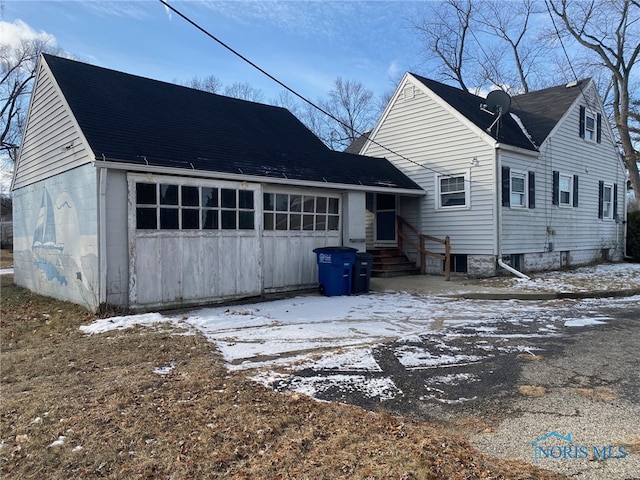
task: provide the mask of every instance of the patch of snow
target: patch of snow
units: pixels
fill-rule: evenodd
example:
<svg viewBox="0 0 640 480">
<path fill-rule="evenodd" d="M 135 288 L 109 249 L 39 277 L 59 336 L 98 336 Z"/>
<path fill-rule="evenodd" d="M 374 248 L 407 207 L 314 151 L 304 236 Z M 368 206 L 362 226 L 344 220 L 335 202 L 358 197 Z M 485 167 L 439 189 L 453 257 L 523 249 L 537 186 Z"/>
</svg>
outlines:
<svg viewBox="0 0 640 480">
<path fill-rule="evenodd" d="M 330 370 L 378 372 L 382 371 L 380 367 L 371 354 L 371 348 L 355 348 L 341 352 L 325 354 L 318 358 L 315 357 L 309 358 L 295 365 L 294 369 L 298 371 L 307 368 L 312 368 L 315 370 L 332 371 Z"/>
<path fill-rule="evenodd" d="M 431 377 L 428 383 L 437 383 L 449 385 L 456 385 L 462 382 L 476 382 L 480 380 L 476 375 L 469 373 L 458 373 L 456 374 L 451 374 Z"/>
<path fill-rule="evenodd" d="M 151 325 L 162 322 L 167 322 L 167 318 L 158 313 L 148 313 L 144 314 L 106 318 L 97 320 L 91 324 L 86 326 L 81 326 L 80 329 L 83 333 L 90 334 L 102 333 L 114 330 L 124 329 L 133 327 L 135 325 Z"/>
<path fill-rule="evenodd" d="M 160 375 L 166 375 L 170 373 L 175 367 L 175 363 L 173 362 L 168 365 L 161 367 L 156 367 L 153 371 L 153 373 Z"/>
<path fill-rule="evenodd" d="M 317 397 L 330 390 L 337 388 L 342 392 L 356 392 L 361 394 L 368 398 L 376 398 L 382 401 L 390 400 L 402 394 L 402 390 L 400 390 L 390 378 L 368 378 L 362 375 L 342 375 L 341 374 L 328 376 L 294 377 L 287 385 L 287 389 L 313 397 Z"/>
<path fill-rule="evenodd" d="M 423 348 L 407 345 L 399 347 L 395 352 L 398 359 L 403 366 L 408 369 L 414 369 L 429 368 L 446 365 L 449 366 L 467 364 L 477 362 L 486 357 L 474 355 L 463 355 L 433 354 Z"/>
<path fill-rule="evenodd" d="M 578 318 L 567 320 L 564 323 L 566 327 L 580 327 L 594 325 L 606 324 L 606 321 L 611 319 L 607 317 L 592 318 L 588 318 Z"/>
<path fill-rule="evenodd" d="M 79 452 L 83 450 L 83 447 L 79 445 L 75 447 L 72 450 L 72 452 L 76 452 L 75 453 Z"/>
<path fill-rule="evenodd" d="M 509 112 L 510 115 L 514 120 L 517 124 L 521 130 L 529 140 L 534 147 L 538 148 L 538 146 L 533 139 L 533 138 L 527 130 L 525 126 L 519 116 L 512 112 Z"/>
<path fill-rule="evenodd" d="M 613 309 L 640 303 L 640 296 L 621 298 L 573 300 L 551 300 L 542 302 L 452 299 L 435 295 L 387 291 L 365 295 L 332 297 L 304 296 L 240 306 L 207 308 L 175 316 L 153 313 L 102 319 L 81 328 L 84 333 L 93 334 L 140 325 L 150 326 L 161 322 L 201 333 L 218 347 L 230 370 L 255 370 L 255 381 L 315 396 L 334 388 L 375 398 L 390 399 L 403 394 L 390 378 L 367 379 L 364 374 L 383 371 L 373 356 L 374 348 L 395 342 L 403 344 L 393 352 L 405 368 L 420 369 L 474 363 L 498 352 L 531 352 L 538 349 L 519 344 L 499 346 L 487 343 L 486 338 L 500 338 L 504 340 L 542 338 L 560 335 L 564 327 L 595 325 L 611 320 L 596 313 L 604 302 Z M 530 281 L 507 279 L 509 289 L 568 290 L 570 285 L 590 282 L 591 288 L 600 289 L 599 281 L 605 277 L 640 288 L 640 265 L 620 264 L 585 268 L 569 272 L 542 274 Z M 457 355 L 460 349 L 458 339 L 467 342 L 467 337 L 485 355 Z M 503 331 L 503 323 L 527 327 Z M 168 374 L 171 368 L 164 366 L 153 370 L 158 374 Z M 446 376 L 441 381 L 457 381 L 454 376 Z M 422 344 L 429 339 L 430 352 Z"/>
<path fill-rule="evenodd" d="M 65 441 L 66 437 L 62 435 L 60 435 L 57 440 L 56 440 L 49 445 L 48 447 L 52 447 L 63 446 Z"/>
</svg>

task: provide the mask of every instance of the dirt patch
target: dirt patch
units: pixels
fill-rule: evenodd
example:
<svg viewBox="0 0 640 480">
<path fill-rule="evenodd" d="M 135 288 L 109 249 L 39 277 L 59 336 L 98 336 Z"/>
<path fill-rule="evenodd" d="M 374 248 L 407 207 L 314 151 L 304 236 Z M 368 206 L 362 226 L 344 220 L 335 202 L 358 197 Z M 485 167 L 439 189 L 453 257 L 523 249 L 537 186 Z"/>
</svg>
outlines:
<svg viewBox="0 0 640 480">
<path fill-rule="evenodd" d="M 436 425 L 332 402 L 318 402 L 301 395 L 282 395 L 250 381 L 242 374 L 229 372 L 212 344 L 199 336 L 158 325 L 154 328 L 135 328 L 90 336 L 82 335 L 78 328 L 94 318 L 78 306 L 41 297 L 14 286 L 10 276 L 2 276 L 1 378 L 2 392 L 0 403 L 0 471 L 2 478 L 106 478 L 129 479 L 152 478 L 198 479 L 203 478 L 441 478 L 454 479 L 497 478 L 522 479 L 565 478 L 520 462 L 496 459 L 478 453 L 458 432 Z"/>
<path fill-rule="evenodd" d="M 0 249 L 0 269 L 5 269 L 12 268 L 13 266 L 13 256 L 11 251 L 6 249 Z"/>
<path fill-rule="evenodd" d="M 518 391 L 521 395 L 525 396 L 534 397 L 541 397 L 547 394 L 547 389 L 541 386 L 527 385 L 522 385 L 518 387 Z"/>
<path fill-rule="evenodd" d="M 636 435 L 623 442 L 624 446 L 628 447 L 629 451 L 636 454 L 640 454 L 640 435 Z"/>
<path fill-rule="evenodd" d="M 611 389 L 605 388 L 576 388 L 575 393 L 581 396 L 590 400 L 602 402 L 611 402 L 615 401 L 618 397 Z"/>
</svg>

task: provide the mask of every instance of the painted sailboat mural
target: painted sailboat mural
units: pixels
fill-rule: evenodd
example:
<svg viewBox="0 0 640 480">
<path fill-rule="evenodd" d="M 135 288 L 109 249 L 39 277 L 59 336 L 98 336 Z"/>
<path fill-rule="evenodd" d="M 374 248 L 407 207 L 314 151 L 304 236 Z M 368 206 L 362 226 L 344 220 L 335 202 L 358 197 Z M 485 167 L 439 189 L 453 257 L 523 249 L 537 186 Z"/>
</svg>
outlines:
<svg viewBox="0 0 640 480">
<path fill-rule="evenodd" d="M 65 247 L 56 243 L 55 220 L 55 214 L 49 193 L 46 190 L 43 195 L 40 209 L 33 238 L 32 251 L 37 251 L 37 249 L 62 251 Z"/>
<path fill-rule="evenodd" d="M 67 284 L 66 278 L 56 266 L 54 262 L 59 260 L 58 256 L 64 249 L 64 245 L 57 242 L 55 218 L 55 213 L 51 199 L 46 189 L 43 194 L 41 205 L 37 219 L 31 249 L 36 258 L 36 264 L 37 268 L 45 273 L 48 280 L 56 279 L 63 285 Z"/>
</svg>

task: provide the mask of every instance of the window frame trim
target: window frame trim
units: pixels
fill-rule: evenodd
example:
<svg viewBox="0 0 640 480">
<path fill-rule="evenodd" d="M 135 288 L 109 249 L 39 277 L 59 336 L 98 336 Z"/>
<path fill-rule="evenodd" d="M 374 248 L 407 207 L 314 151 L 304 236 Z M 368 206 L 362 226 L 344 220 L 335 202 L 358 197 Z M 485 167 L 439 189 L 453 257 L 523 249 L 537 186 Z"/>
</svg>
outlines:
<svg viewBox="0 0 640 480">
<path fill-rule="evenodd" d="M 163 175 L 150 175 L 128 172 L 127 177 L 130 210 L 129 221 L 129 228 L 136 235 L 164 235 L 168 234 L 191 235 L 195 234 L 214 235 L 252 235 L 262 230 L 262 186 L 256 183 L 238 182 L 214 179 L 187 177 L 178 177 Z M 224 209 L 220 204 L 216 207 L 207 207 L 203 205 L 201 196 L 202 188 L 216 188 L 220 196 L 220 189 L 232 189 L 236 191 L 236 202 L 238 202 L 238 191 L 253 191 L 253 209 L 242 209 L 236 205 L 236 229 L 222 229 L 221 213 Z M 136 222 L 137 208 L 136 186 L 138 183 L 149 184 L 155 184 L 157 196 L 155 205 L 141 204 L 140 207 L 151 207 L 156 209 L 157 224 L 155 229 L 139 229 Z M 162 206 L 160 202 L 160 184 L 174 185 L 178 186 L 178 205 L 169 207 L 178 209 L 178 229 L 160 229 L 160 210 Z M 199 209 L 199 229 L 182 229 L 182 209 Z M 181 205 L 182 186 L 198 187 L 199 201 L 199 207 Z M 218 210 L 218 229 L 203 229 L 202 212 L 206 210 Z M 253 229 L 239 228 L 239 215 L 241 211 L 253 211 Z"/>
<path fill-rule="evenodd" d="M 337 192 L 324 192 L 304 190 L 293 188 L 289 189 L 275 188 L 262 189 L 261 195 L 262 209 L 261 213 L 262 219 L 262 231 L 269 234 L 312 235 L 341 234 L 343 217 L 343 196 Z M 277 210 L 276 195 L 283 195 L 287 196 L 287 210 Z M 286 228 L 276 229 L 277 223 L 276 214 L 287 215 L 287 221 Z M 264 195 L 274 195 L 274 200 L 273 209 L 268 210 L 265 208 Z M 314 212 L 305 211 L 305 197 L 312 197 L 314 201 Z M 300 210 L 291 210 L 291 196 L 300 196 Z M 296 229 L 291 229 L 291 215 L 300 215 L 300 228 Z M 320 215 L 324 215 L 326 219 L 325 228 L 321 230 L 316 229 L 317 219 Z M 313 216 L 313 229 L 304 229 L 304 216 Z M 318 198 L 325 198 L 327 201 L 325 206 L 326 212 L 318 212 Z M 337 213 L 329 213 L 329 206 L 332 199 L 337 200 Z M 273 228 L 267 228 L 266 215 L 269 214 L 273 215 Z M 330 222 L 330 218 L 337 218 L 337 229 L 329 229 Z"/>
<path fill-rule="evenodd" d="M 529 177 L 528 172 L 524 173 L 519 173 L 511 171 L 509 178 L 509 204 L 510 208 L 514 208 L 519 209 L 528 208 L 529 194 Z M 514 205 L 512 200 L 513 190 L 513 185 L 512 181 L 516 177 L 522 178 L 523 182 L 522 200 L 522 204 L 518 204 Z"/>
<path fill-rule="evenodd" d="M 602 182 L 602 196 L 600 200 L 602 213 L 601 220 L 610 221 L 614 221 L 615 219 L 614 213 L 615 193 L 614 183 Z M 609 215 L 605 215 L 605 193 L 606 189 L 610 189 L 609 211 Z"/>
<path fill-rule="evenodd" d="M 558 207 L 563 208 L 573 208 L 574 184 L 574 176 L 560 172 L 558 182 Z M 569 188 L 568 193 L 568 200 L 566 203 L 562 201 L 562 193 L 567 190 L 562 190 L 561 185 L 563 178 L 568 179 Z"/>
<path fill-rule="evenodd" d="M 435 211 L 467 210 L 471 208 L 471 194 L 470 169 L 465 169 L 458 172 L 450 174 L 444 174 L 438 173 L 434 174 L 435 190 L 436 194 L 435 205 Z M 457 205 L 447 206 L 442 204 L 441 179 L 456 178 L 458 177 L 462 177 L 464 182 L 464 187 L 465 205 Z"/>
</svg>

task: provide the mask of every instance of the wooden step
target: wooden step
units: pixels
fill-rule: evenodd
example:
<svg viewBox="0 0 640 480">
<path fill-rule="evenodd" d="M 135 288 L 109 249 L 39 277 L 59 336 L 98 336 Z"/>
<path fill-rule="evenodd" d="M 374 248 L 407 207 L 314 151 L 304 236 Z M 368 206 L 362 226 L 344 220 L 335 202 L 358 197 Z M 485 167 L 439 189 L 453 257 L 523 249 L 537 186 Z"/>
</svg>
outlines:
<svg viewBox="0 0 640 480">
<path fill-rule="evenodd" d="M 421 274 L 421 269 L 405 255 L 396 248 L 390 249 L 376 249 L 368 251 L 373 257 L 371 277 L 391 277 L 413 275 Z"/>
</svg>

